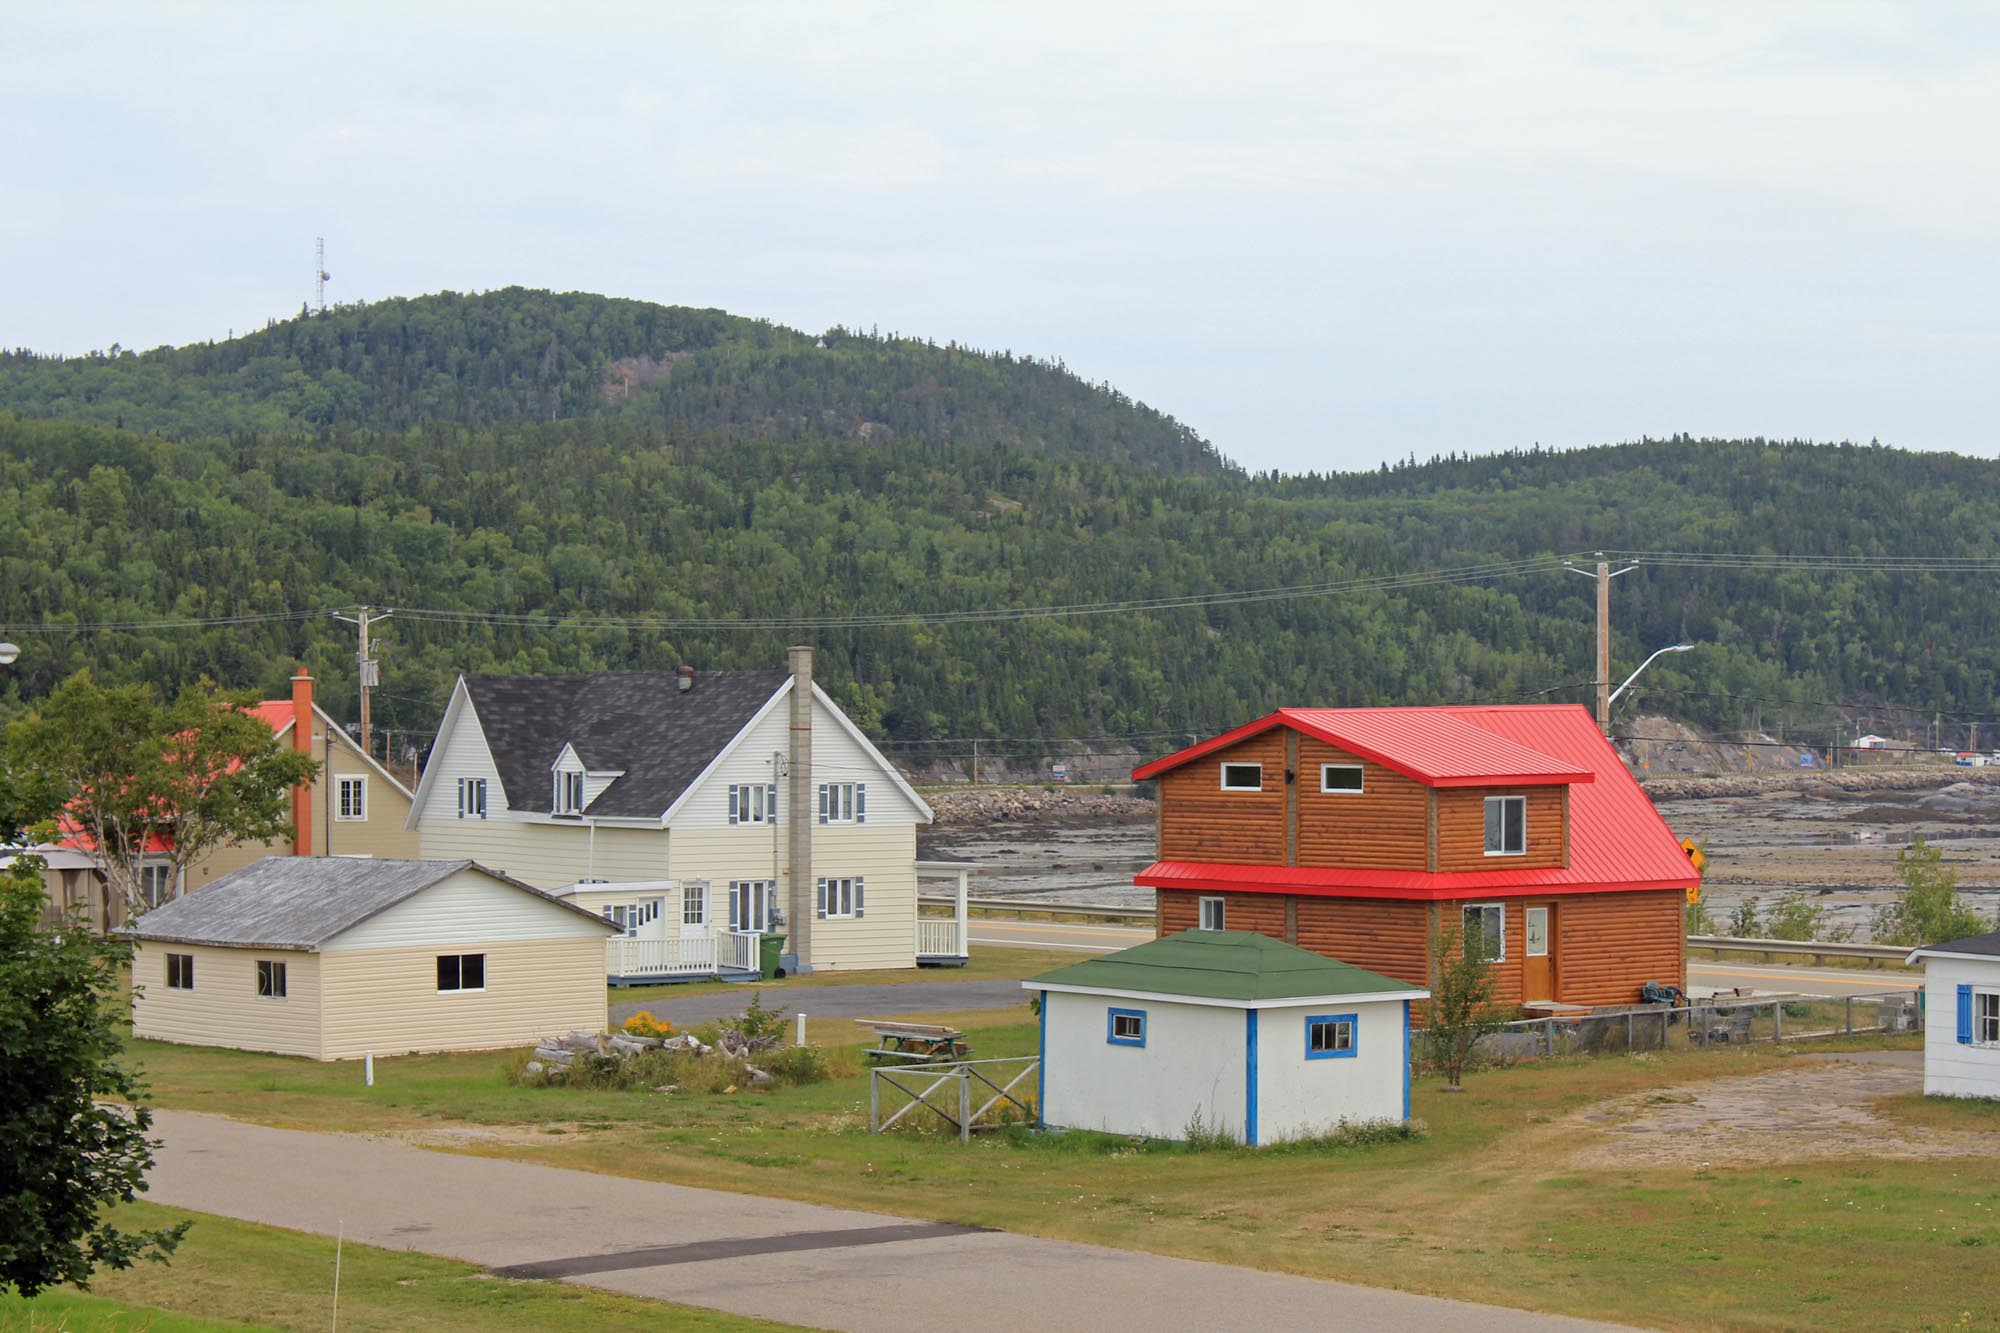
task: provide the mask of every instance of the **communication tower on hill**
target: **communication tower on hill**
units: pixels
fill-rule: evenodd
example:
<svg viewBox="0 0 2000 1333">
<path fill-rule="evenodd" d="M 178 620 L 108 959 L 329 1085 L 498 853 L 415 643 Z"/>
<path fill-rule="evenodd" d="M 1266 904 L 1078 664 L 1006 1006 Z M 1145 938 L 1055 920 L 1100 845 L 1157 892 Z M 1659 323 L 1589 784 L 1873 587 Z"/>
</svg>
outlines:
<svg viewBox="0 0 2000 1333">
<path fill-rule="evenodd" d="M 316 253 L 314 270 L 315 294 L 315 307 L 317 314 L 326 314 L 326 303 L 325 288 L 330 276 L 325 267 L 325 243 L 323 237 L 316 237 Z"/>
</svg>

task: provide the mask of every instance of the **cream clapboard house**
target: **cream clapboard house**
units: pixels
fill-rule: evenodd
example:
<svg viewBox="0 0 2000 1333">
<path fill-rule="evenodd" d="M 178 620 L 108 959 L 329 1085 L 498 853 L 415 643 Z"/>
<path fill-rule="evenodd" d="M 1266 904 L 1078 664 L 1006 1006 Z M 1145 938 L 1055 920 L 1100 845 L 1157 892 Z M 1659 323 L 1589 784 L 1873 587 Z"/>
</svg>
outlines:
<svg viewBox="0 0 2000 1333">
<path fill-rule="evenodd" d="M 136 1036 L 176 1042 L 293 1054 L 322 1060 L 525 1045 L 546 1034 L 604 1028 L 607 1010 L 602 964 L 603 941 L 613 928 L 601 918 L 471 862 L 270 857 L 233 872 L 206 889 L 150 910 L 133 923 L 133 1030 Z"/>
<path fill-rule="evenodd" d="M 811 678 L 811 649 L 794 648 L 789 671 L 611 672 L 559 677 L 466 676 L 457 682 L 417 790 L 410 817 L 425 858 L 474 858 L 540 888 L 565 894 L 617 924 L 624 936 L 607 948 L 606 972 L 614 982 L 754 971 L 760 936 L 783 932 L 787 970 L 904 968 L 965 957 L 963 914 L 918 925 L 916 831 L 933 812 Z"/>
</svg>

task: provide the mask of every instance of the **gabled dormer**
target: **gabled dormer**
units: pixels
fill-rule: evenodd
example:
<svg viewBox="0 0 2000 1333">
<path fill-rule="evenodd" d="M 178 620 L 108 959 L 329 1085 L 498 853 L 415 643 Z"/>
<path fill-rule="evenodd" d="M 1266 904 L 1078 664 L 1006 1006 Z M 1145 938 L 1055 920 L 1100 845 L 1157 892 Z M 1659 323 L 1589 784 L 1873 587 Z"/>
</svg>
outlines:
<svg viewBox="0 0 2000 1333">
<path fill-rule="evenodd" d="M 552 765 L 552 790 L 551 813 L 557 816 L 581 816 L 589 800 L 586 791 L 586 766 L 572 744 L 566 743 Z"/>
</svg>

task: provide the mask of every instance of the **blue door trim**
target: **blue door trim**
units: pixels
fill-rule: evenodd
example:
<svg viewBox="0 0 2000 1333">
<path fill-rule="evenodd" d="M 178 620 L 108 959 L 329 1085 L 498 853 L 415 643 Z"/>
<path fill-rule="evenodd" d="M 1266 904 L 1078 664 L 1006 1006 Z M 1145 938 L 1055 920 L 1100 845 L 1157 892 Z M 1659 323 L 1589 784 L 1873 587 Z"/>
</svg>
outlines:
<svg viewBox="0 0 2000 1333">
<path fill-rule="evenodd" d="M 1411 1001 L 1406 999 L 1402 1002 L 1403 1014 L 1402 1112 L 1405 1122 L 1411 1117 Z"/>
<path fill-rule="evenodd" d="M 1045 1111 L 1048 1085 L 1047 1056 L 1048 992 L 1043 990 L 1038 993 L 1040 997 L 1039 1012 L 1040 1027 L 1038 1053 L 1038 1092 L 1036 1106 L 1036 1128 L 1046 1128 Z"/>
<path fill-rule="evenodd" d="M 1246 1096 L 1245 1141 L 1251 1147 L 1259 1144 L 1258 1122 L 1258 1010 L 1252 1008 L 1246 1010 Z"/>
</svg>

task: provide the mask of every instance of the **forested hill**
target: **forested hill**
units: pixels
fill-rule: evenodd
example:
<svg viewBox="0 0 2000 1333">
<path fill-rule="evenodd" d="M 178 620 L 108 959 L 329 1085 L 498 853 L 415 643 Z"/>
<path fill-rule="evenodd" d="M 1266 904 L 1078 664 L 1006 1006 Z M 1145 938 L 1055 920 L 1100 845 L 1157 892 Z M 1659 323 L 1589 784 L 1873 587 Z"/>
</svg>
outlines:
<svg viewBox="0 0 2000 1333">
<path fill-rule="evenodd" d="M 679 435 L 747 435 L 798 442 L 890 437 L 1087 455 L 1172 471 L 1211 471 L 1222 466 L 1212 447 L 1173 419 L 1044 361 L 835 329 L 816 336 L 716 311 L 515 288 L 479 295 L 444 294 L 334 309 L 324 316 L 301 316 L 231 340 L 137 353 L 126 350 L 64 358 L 0 352 L 0 408 L 27 416 L 81 420 L 176 436 L 349 428 L 392 430 L 442 422 L 475 427 L 605 416 Z"/>
<path fill-rule="evenodd" d="M 814 340 L 719 315 L 523 293 L 525 304 L 635 320 L 631 341 L 578 339 L 542 382 L 600 397 L 578 415 L 486 414 L 517 386 L 497 369 L 534 339 L 496 335 L 468 348 L 440 329 L 496 311 L 491 299 L 431 298 L 298 321 L 234 343 L 130 358 L 8 362 L 0 394 L 35 416 L 0 414 L 0 632 L 25 648 L 0 685 L 0 705 L 35 696 L 79 666 L 170 686 L 200 675 L 275 692 L 298 659 L 313 667 L 337 716 L 352 714 L 353 632 L 325 613 L 364 602 L 402 608 L 381 632 L 383 677 L 375 718 L 407 741 L 428 737 L 457 672 L 771 665 L 798 638 L 818 644 L 824 681 L 872 734 L 916 758 L 978 735 L 1036 754 L 1044 737 L 1127 738 L 1149 753 L 1282 705 L 1588 698 L 1593 590 L 1553 557 L 1599 549 L 1864 558 L 1856 568 L 1644 567 L 1613 585 L 1614 666 L 1620 677 L 1655 647 L 1689 638 L 1699 651 L 1660 660 L 1630 701 L 1717 730 L 1756 725 L 1829 740 L 1839 713 L 1913 737 L 1932 716 L 1992 718 L 2000 648 L 1990 573 L 1890 570 L 1876 556 L 2000 556 L 2000 465 L 1882 448 L 1676 439 L 1565 453 L 1529 451 L 1328 477 L 1270 479 L 1223 466 L 1171 421 L 1038 364 L 864 338 Z M 1165 610 L 963 621 L 960 614 L 1390 578 L 1401 584 Z M 284 394 L 345 385 L 324 364 L 337 350 L 371 394 L 363 425 L 310 424 Z M 690 351 L 664 375 L 607 399 L 590 358 L 665 347 L 676 338 Z M 934 430 L 898 386 L 922 364 L 953 373 L 957 408 Z M 906 615 L 919 623 L 746 628 L 722 621 Z M 1429 573 L 1524 559 L 1535 569 L 1473 581 L 1419 582 Z M 449 408 L 425 406 L 415 365 L 468 366 L 491 354 L 496 369 L 436 371 Z M 243 385 L 272 357 L 304 382 L 261 398 Z M 863 401 L 853 430 L 798 404 Z M 1176 438 L 1189 447 L 1178 467 L 1153 456 Z M 400 344 L 387 329 L 432 330 Z"/>
</svg>

